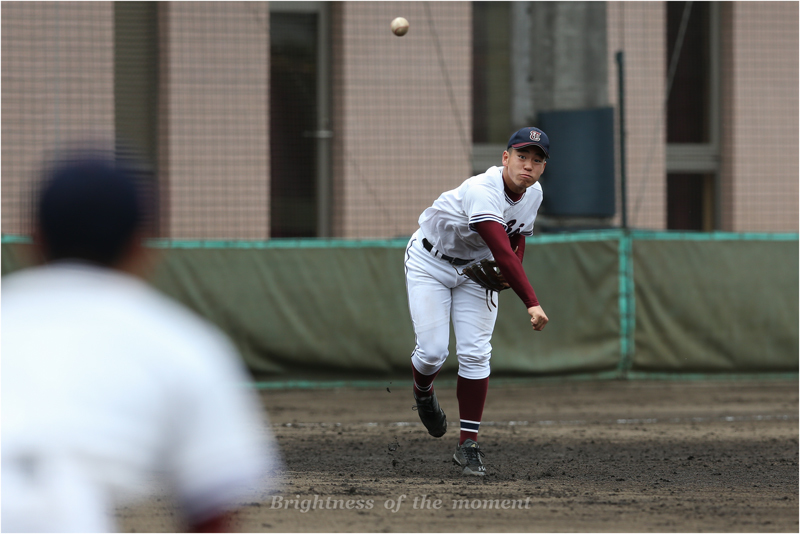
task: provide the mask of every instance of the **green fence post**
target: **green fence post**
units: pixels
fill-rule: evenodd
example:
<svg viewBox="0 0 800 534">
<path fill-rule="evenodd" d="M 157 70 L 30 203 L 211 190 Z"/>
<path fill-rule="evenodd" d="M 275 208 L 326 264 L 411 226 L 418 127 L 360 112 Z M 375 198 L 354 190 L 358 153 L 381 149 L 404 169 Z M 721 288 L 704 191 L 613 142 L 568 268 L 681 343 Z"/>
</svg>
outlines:
<svg viewBox="0 0 800 534">
<path fill-rule="evenodd" d="M 634 350 L 635 304 L 632 257 L 632 237 L 629 231 L 624 230 L 619 238 L 619 302 L 620 324 L 620 358 L 617 372 L 618 378 L 626 378 L 631 368 Z"/>
</svg>

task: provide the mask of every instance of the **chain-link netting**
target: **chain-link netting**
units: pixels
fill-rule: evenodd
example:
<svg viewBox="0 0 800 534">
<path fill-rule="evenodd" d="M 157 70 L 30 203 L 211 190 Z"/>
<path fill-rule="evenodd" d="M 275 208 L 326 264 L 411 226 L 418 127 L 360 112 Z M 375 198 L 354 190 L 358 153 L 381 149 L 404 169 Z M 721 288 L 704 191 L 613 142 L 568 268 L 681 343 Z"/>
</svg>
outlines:
<svg viewBox="0 0 800 534">
<path fill-rule="evenodd" d="M 470 74 L 471 70 L 470 3 L 372 2 L 343 4 L 335 20 L 334 101 L 334 193 L 335 203 L 334 230 L 336 234 L 351 237 L 410 235 L 415 230 L 418 216 L 443 190 L 453 188 L 471 174 Z M 390 20 L 401 15 L 410 21 L 409 33 L 398 38 L 389 31 Z"/>
<path fill-rule="evenodd" d="M 555 109 L 574 91 L 575 72 L 592 70 L 601 105 L 619 106 L 617 51 L 624 54 L 628 223 L 631 227 L 750 231 L 796 231 L 798 214 L 798 7 L 796 3 L 607 2 L 603 19 L 595 3 L 538 3 L 397 2 L 3 2 L 2 7 L 2 233 L 30 235 L 31 197 L 44 164 L 75 145 L 99 147 L 145 163 L 143 178 L 157 180 L 161 210 L 157 233 L 171 239 L 255 239 L 315 237 L 384 238 L 410 235 L 420 213 L 440 194 L 490 164 L 498 164 L 510 130 L 536 122 L 536 111 Z M 571 65 L 595 45 L 605 50 L 605 66 Z M 390 21 L 400 15 L 410 21 L 410 32 L 399 38 L 390 31 Z M 559 31 L 558 47 L 525 34 Z"/>
<path fill-rule="evenodd" d="M 91 143 L 112 149 L 114 130 L 114 55 L 113 4 L 75 3 L 3 2 L 2 7 L 2 229 L 3 234 L 29 234 L 31 230 L 31 198 L 42 170 L 58 151 L 73 145 Z"/>
<path fill-rule="evenodd" d="M 798 71 L 800 43 L 798 39 L 798 15 L 800 4 L 793 2 L 775 2 L 765 6 L 758 2 L 727 2 L 723 4 L 722 61 L 723 110 L 721 116 L 722 145 L 723 207 L 730 229 L 737 231 L 798 231 L 798 186 L 800 182 L 798 168 Z"/>
<path fill-rule="evenodd" d="M 610 101 L 619 105 L 616 51 L 624 52 L 625 84 L 627 193 L 629 226 L 659 229 L 753 231 L 798 231 L 798 4 L 787 2 L 608 2 L 609 69 L 616 74 L 610 77 Z"/>
</svg>

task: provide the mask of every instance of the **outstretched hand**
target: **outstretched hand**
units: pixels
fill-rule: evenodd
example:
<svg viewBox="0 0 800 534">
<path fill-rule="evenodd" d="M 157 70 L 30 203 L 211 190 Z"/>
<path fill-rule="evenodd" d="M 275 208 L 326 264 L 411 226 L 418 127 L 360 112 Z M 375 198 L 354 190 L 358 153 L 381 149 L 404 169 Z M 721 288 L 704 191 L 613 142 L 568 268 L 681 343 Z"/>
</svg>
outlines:
<svg viewBox="0 0 800 534">
<path fill-rule="evenodd" d="M 535 306 L 527 309 L 528 312 L 531 318 L 531 325 L 534 331 L 541 331 L 549 321 L 541 306 Z"/>
</svg>

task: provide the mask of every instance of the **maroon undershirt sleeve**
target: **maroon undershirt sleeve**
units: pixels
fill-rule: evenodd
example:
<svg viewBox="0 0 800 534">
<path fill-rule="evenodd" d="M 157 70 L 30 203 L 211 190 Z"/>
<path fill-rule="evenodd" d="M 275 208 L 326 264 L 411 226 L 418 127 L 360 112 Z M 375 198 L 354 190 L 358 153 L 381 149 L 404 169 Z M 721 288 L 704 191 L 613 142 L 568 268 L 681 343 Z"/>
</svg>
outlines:
<svg viewBox="0 0 800 534">
<path fill-rule="evenodd" d="M 220 513 L 200 522 L 191 522 L 188 528 L 187 532 L 196 533 L 222 533 L 231 531 L 230 526 L 234 516 L 234 512 L 232 511 Z"/>
<path fill-rule="evenodd" d="M 510 244 L 511 248 L 519 259 L 521 263 L 524 257 L 525 245 L 526 242 L 524 237 L 520 234 L 516 234 L 510 238 Z"/>
<path fill-rule="evenodd" d="M 522 267 L 521 258 L 524 251 L 524 239 L 519 239 L 517 254 L 513 252 L 512 246 L 503 226 L 499 223 L 494 221 L 485 221 L 474 224 L 476 230 L 486 243 L 492 253 L 501 273 L 514 291 L 528 308 L 539 305 L 534 291 Z"/>
</svg>

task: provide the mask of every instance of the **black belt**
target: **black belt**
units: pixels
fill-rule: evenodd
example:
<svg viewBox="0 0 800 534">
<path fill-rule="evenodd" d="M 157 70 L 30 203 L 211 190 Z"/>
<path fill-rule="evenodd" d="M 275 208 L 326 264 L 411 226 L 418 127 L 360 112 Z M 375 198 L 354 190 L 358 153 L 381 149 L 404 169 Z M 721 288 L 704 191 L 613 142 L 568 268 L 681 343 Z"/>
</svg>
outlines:
<svg viewBox="0 0 800 534">
<path fill-rule="evenodd" d="M 456 258 L 443 254 L 438 251 L 436 251 L 427 239 L 423 237 L 422 243 L 424 248 L 429 252 L 447 262 L 453 265 L 461 266 L 469 264 L 473 260 L 468 260 Z"/>
</svg>

